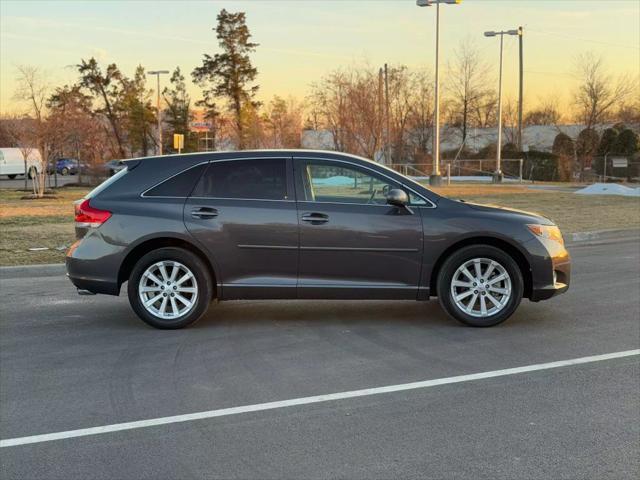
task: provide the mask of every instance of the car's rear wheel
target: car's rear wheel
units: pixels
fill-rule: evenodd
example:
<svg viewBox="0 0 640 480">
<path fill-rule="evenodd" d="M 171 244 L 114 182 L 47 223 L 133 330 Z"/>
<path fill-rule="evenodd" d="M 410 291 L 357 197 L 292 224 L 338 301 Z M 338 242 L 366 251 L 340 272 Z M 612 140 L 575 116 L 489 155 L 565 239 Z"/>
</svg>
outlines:
<svg viewBox="0 0 640 480">
<path fill-rule="evenodd" d="M 519 266 L 510 255 L 498 248 L 486 245 L 471 245 L 463 248 L 452 254 L 443 264 L 437 279 L 437 288 L 439 300 L 445 311 L 452 317 L 468 325 L 476 327 L 487 327 L 499 324 L 511 316 L 517 308 L 522 298 L 524 287 L 522 275 Z"/>
<path fill-rule="evenodd" d="M 169 247 L 155 250 L 143 256 L 136 264 L 131 273 L 128 284 L 128 296 L 132 308 L 143 321 L 156 328 L 165 329 L 173 329 L 182 328 L 195 322 L 205 313 L 210 303 L 213 289 L 211 277 L 204 263 L 196 254 L 180 248 Z"/>
<path fill-rule="evenodd" d="M 13 174 L 9 174 L 11 175 L 7 175 L 9 179 L 13 180 L 14 179 L 15 179 L 17 175 Z"/>
</svg>

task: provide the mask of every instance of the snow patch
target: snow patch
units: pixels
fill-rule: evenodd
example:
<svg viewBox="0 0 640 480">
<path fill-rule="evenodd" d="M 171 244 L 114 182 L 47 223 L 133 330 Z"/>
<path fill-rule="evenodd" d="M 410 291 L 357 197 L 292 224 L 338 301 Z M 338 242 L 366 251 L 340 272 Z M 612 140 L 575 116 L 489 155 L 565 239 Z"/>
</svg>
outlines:
<svg viewBox="0 0 640 480">
<path fill-rule="evenodd" d="M 609 195 L 632 196 L 640 196 L 640 188 L 633 188 L 622 185 L 616 184 L 595 183 L 575 192 L 576 194 L 591 195 Z"/>
</svg>

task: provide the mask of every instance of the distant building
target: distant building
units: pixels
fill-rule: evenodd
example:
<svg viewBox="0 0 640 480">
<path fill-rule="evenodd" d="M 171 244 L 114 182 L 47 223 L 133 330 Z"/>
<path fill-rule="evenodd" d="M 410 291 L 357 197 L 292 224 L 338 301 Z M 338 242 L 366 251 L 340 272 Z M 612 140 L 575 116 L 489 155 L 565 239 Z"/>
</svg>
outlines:
<svg viewBox="0 0 640 480">
<path fill-rule="evenodd" d="M 585 127 L 584 125 L 569 124 L 569 125 L 528 126 L 523 129 L 523 150 L 527 151 L 532 150 L 551 152 L 555 137 L 562 132 L 575 139 Z M 473 152 L 477 152 L 488 146 L 497 142 L 497 128 L 469 128 L 466 143 L 466 149 Z M 302 134 L 302 148 L 311 149 L 333 149 L 334 145 L 332 132 L 327 130 L 304 130 Z M 449 127 L 443 125 L 441 151 L 454 150 L 459 149 L 463 138 L 460 130 Z M 601 131 L 611 126 L 611 124 L 597 125 L 597 130 Z M 509 136 L 503 133 L 503 143 L 509 142 Z M 515 129 L 508 127 L 502 131 L 512 130 L 515 138 Z"/>
</svg>

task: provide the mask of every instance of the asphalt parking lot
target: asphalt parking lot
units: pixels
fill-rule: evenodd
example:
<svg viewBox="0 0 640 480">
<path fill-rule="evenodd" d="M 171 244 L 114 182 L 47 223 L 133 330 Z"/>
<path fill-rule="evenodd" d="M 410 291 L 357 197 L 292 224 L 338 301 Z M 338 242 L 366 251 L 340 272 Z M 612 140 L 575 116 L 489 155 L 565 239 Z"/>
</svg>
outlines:
<svg viewBox="0 0 640 480">
<path fill-rule="evenodd" d="M 130 310 L 126 297 L 79 297 L 64 276 L 19 275 L 0 278 L 0 439 L 5 440 L 235 407 L 465 375 L 640 349 L 640 242 L 571 247 L 574 267 L 571 290 L 565 295 L 537 304 L 526 301 L 507 323 L 491 329 L 469 329 L 447 318 L 435 302 L 231 302 L 213 306 L 205 318 L 192 328 L 178 331 L 156 331 L 141 323 Z M 0 445 L 1 479 L 186 478 L 554 478 L 636 478 L 640 471 L 640 357 L 637 352 L 624 356 L 555 367 L 418 388 L 253 411 L 239 410 L 225 416 L 192 420 L 18 445 Z"/>
</svg>

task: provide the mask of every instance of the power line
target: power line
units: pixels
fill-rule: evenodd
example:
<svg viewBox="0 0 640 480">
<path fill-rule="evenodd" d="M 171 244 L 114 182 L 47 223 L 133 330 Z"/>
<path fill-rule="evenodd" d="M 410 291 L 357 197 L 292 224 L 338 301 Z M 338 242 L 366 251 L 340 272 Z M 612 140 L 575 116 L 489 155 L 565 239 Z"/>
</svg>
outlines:
<svg viewBox="0 0 640 480">
<path fill-rule="evenodd" d="M 637 50 L 640 50 L 640 48 L 632 45 L 628 45 L 615 43 L 596 40 L 580 37 L 569 34 L 563 33 L 534 30 L 529 28 L 527 31 L 541 34 L 575 39 L 580 41 L 600 44 L 609 46 L 613 46 L 621 48 L 625 48 Z"/>
</svg>

